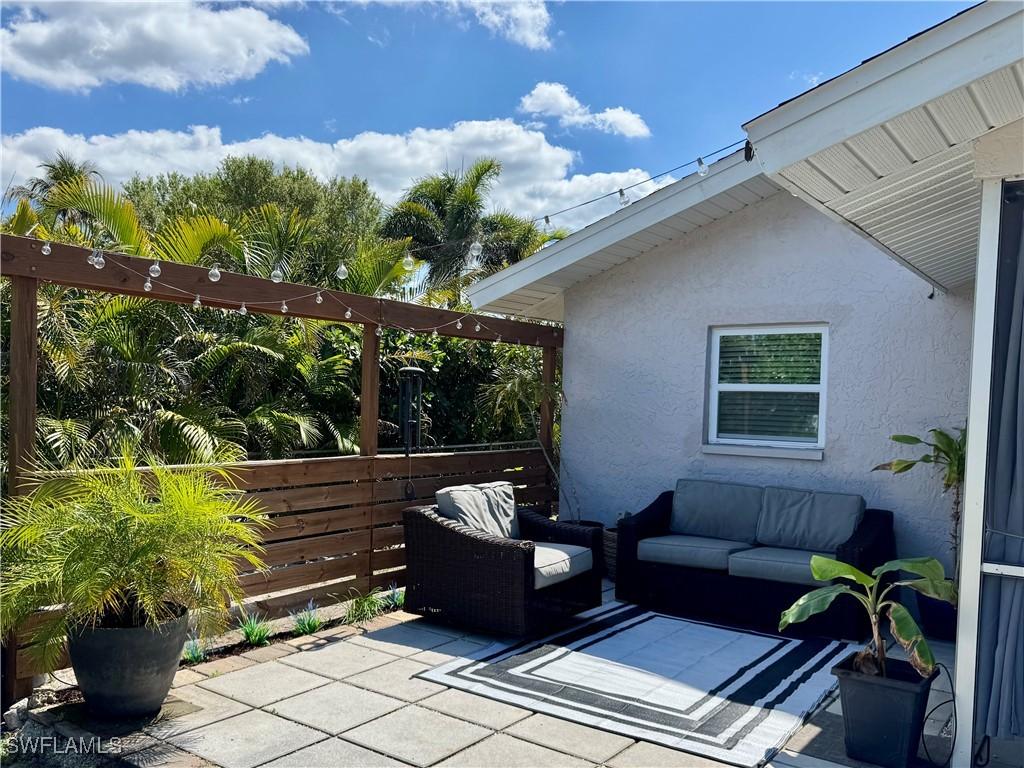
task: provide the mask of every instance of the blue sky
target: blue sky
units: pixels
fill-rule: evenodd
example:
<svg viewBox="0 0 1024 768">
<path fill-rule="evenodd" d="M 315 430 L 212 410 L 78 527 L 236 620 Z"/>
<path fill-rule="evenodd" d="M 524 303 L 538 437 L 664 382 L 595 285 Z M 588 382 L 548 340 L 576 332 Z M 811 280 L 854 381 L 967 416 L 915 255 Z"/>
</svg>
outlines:
<svg viewBox="0 0 1024 768">
<path fill-rule="evenodd" d="M 97 163 L 109 182 L 118 183 L 136 172 L 211 170 L 225 154 L 249 150 L 287 164 L 303 163 L 322 176 L 357 174 L 369 178 L 387 200 L 393 200 L 413 177 L 489 154 L 498 156 L 508 169 L 495 194 L 496 202 L 536 216 L 659 172 L 743 137 L 740 123 L 969 6 L 965 3 L 901 2 L 849 3 L 542 3 L 465 2 L 399 3 L 100 4 L 9 6 L 4 7 L 2 99 L 3 183 L 24 178 L 40 160 L 61 147 Z M 607 209 L 595 206 L 562 222 L 576 227 Z"/>
</svg>

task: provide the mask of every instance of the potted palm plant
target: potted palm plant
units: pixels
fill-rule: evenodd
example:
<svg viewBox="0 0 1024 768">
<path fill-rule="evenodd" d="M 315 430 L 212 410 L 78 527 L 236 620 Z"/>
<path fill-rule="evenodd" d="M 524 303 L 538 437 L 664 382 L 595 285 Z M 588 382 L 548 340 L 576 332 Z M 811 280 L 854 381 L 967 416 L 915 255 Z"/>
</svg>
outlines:
<svg viewBox="0 0 1024 768">
<path fill-rule="evenodd" d="M 942 564 L 934 558 L 912 558 L 889 561 L 867 574 L 850 565 L 834 559 L 816 555 L 811 558 L 811 570 L 815 579 L 821 581 L 843 580 L 853 584 L 834 583 L 812 591 L 800 598 L 781 615 L 779 630 L 824 611 L 840 596 L 845 595 L 857 600 L 866 609 L 870 622 L 872 638 L 869 646 L 844 658 L 831 671 L 838 678 L 844 723 L 846 752 L 849 757 L 892 768 L 907 768 L 915 758 L 921 735 L 931 683 L 937 672 L 932 652 L 910 612 L 893 597 L 902 586 L 928 598 L 956 604 L 956 589 L 946 577 Z M 883 629 L 886 620 L 893 638 L 906 651 L 907 661 L 887 658 Z M 916 578 L 893 580 L 902 571 L 912 574 Z"/>
<path fill-rule="evenodd" d="M 222 629 L 230 602 L 242 597 L 235 570 L 241 560 L 262 569 L 258 555 L 259 527 L 265 524 L 255 505 L 232 487 L 228 471 L 217 465 L 162 466 L 150 458 L 142 468 L 129 456 L 110 464 L 83 470 L 37 473 L 31 494 L 6 499 L 1 533 L 0 629 L 6 637 L 33 616 L 32 647 L 45 669 L 52 669 L 60 658 L 66 636 L 69 656 L 87 707 L 103 716 L 140 717 L 158 712 L 178 666 L 191 618 L 201 633 Z"/>
<path fill-rule="evenodd" d="M 926 447 L 927 452 L 915 459 L 895 459 L 874 467 L 873 471 L 890 471 L 895 474 L 902 474 L 919 465 L 931 465 L 940 469 L 943 494 L 950 494 L 950 526 L 949 535 L 951 556 L 954 564 L 954 586 L 959 582 L 959 545 L 961 525 L 962 495 L 966 455 L 966 429 L 958 429 L 956 436 L 941 429 L 930 429 L 930 440 L 906 434 L 892 435 L 890 439 L 899 444 Z M 955 639 L 956 623 L 956 609 L 949 604 L 927 600 L 917 600 L 919 620 L 926 635 L 934 639 L 951 640 Z"/>
</svg>

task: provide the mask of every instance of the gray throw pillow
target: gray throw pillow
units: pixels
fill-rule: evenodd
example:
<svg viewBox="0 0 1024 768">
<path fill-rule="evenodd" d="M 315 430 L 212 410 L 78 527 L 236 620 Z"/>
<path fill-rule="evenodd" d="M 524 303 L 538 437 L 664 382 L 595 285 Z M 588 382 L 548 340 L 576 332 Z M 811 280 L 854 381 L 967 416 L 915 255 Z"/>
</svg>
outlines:
<svg viewBox="0 0 1024 768">
<path fill-rule="evenodd" d="M 504 538 L 518 538 L 519 530 L 512 483 L 505 481 L 484 484 L 455 486 L 439 490 L 435 495 L 439 514 L 478 530 Z"/>
<path fill-rule="evenodd" d="M 755 543 L 762 500 L 763 488 L 759 486 L 703 480 L 680 479 L 676 484 L 669 530 L 675 534 L 697 536 Z"/>
<path fill-rule="evenodd" d="M 823 492 L 776 487 L 767 487 L 765 491 L 763 508 L 757 532 L 757 542 L 767 546 L 835 553 L 839 546 L 851 537 L 863 518 L 865 502 L 860 495 Z"/>
</svg>

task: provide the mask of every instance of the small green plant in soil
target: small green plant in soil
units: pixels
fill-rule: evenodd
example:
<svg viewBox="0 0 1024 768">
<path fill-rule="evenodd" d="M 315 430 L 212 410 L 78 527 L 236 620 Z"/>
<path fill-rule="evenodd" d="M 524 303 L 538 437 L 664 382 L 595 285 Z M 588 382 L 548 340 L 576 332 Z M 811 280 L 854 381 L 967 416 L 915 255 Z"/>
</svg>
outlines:
<svg viewBox="0 0 1024 768">
<path fill-rule="evenodd" d="M 305 609 L 297 613 L 291 614 L 294 621 L 293 632 L 296 636 L 302 636 L 312 634 L 319 630 L 323 625 L 323 620 L 320 616 L 313 600 L 310 600 Z"/>
<path fill-rule="evenodd" d="M 207 656 L 207 650 L 202 640 L 197 637 L 192 637 L 185 644 L 182 655 L 184 660 L 189 664 L 196 664 L 204 661 Z"/>
<path fill-rule="evenodd" d="M 386 604 L 379 587 L 375 587 L 364 596 L 354 590 L 355 596 L 350 599 L 344 621 L 349 624 L 355 624 L 368 621 L 383 613 L 386 609 Z"/>
<path fill-rule="evenodd" d="M 243 635 L 245 642 L 252 646 L 264 646 L 268 644 L 271 631 L 271 626 L 256 615 L 245 614 L 240 620 L 238 626 Z"/>
<path fill-rule="evenodd" d="M 404 590 L 398 587 L 397 583 L 393 582 L 388 587 L 389 592 L 384 599 L 387 611 L 396 611 L 401 610 L 404 606 L 405 595 Z"/>
</svg>

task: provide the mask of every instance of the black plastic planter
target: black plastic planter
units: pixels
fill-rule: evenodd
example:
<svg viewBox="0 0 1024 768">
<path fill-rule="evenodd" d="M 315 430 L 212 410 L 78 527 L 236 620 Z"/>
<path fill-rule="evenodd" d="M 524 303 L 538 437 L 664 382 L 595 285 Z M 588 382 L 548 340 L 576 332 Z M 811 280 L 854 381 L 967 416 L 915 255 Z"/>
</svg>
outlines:
<svg viewBox="0 0 1024 768">
<path fill-rule="evenodd" d="M 863 674 L 854 670 L 853 661 L 855 654 L 851 654 L 832 669 L 832 673 L 838 678 L 845 729 L 845 746 L 848 757 L 890 768 L 908 768 L 915 760 L 922 732 L 931 683 L 938 673 L 937 669 L 927 678 L 922 678 L 908 662 L 890 659 L 886 663 L 886 677 Z"/>
<path fill-rule="evenodd" d="M 82 628 L 68 635 L 68 649 L 75 675 L 87 706 L 95 714 L 102 717 L 135 718 L 157 714 L 167 695 L 178 667 L 188 630 L 188 613 L 155 627 L 125 628 Z"/>
</svg>

